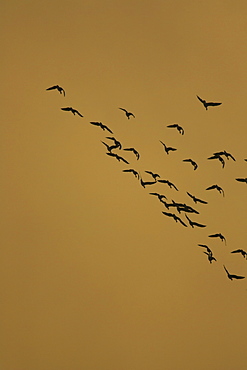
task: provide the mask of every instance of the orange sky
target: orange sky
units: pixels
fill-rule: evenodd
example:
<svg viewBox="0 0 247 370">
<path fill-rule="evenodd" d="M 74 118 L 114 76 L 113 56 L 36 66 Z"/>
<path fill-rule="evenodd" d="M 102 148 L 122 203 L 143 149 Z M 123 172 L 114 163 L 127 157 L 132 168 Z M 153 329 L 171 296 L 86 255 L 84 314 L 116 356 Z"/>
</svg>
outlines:
<svg viewBox="0 0 247 370">
<path fill-rule="evenodd" d="M 229 253 L 238 248 L 246 249 L 246 215 L 247 185 L 235 181 L 236 177 L 247 177 L 246 121 L 246 34 L 246 2 L 214 1 L 203 2 L 183 1 L 94 0 L 76 1 L 23 1 L 12 0 L 1 3 L 2 58 L 1 99 L 2 104 L 1 145 L 2 252 L 1 256 L 2 326 L 0 367 L 5 370 L 162 370 L 206 370 L 210 369 L 241 370 L 246 368 L 246 331 L 247 279 L 229 281 L 223 265 L 233 274 L 247 276 L 247 262 L 241 255 Z M 208 225 L 204 228 L 184 227 L 161 213 L 167 209 L 148 192 L 161 192 L 168 200 L 189 204 L 201 213 L 188 216 L 194 221 Z M 136 147 L 141 156 L 138 162 L 132 152 L 115 150 L 131 164 L 126 164 L 106 155 L 106 148 L 100 141 L 111 142 L 106 136 L 114 136 L 126 147 Z M 132 174 L 122 172 L 129 167 L 139 171 L 145 182 L 153 180 L 145 171 L 153 171 L 178 186 L 178 192 L 164 184 L 158 183 L 144 189 Z M 227 160 L 223 170 L 219 161 L 206 159 L 214 153 L 224 149 L 233 154 L 237 161 Z M 210 264 L 199 244 L 208 244 L 217 260 Z M 205 109 L 195 96 L 211 101 L 222 102 L 221 106 Z M 66 97 L 45 89 L 57 83 L 66 90 Z M 178 122 L 185 130 L 184 136 L 165 126 Z M 209 203 L 195 205 L 187 195 L 187 191 Z M 204 190 L 212 184 L 221 185 L 225 192 L 225 198 L 215 190 Z M 220 232 L 227 238 L 227 245 L 207 235 Z M 112 130 L 112 135 L 89 122 L 100 121 Z M 59 109 L 69 106 L 79 110 L 84 118 Z M 160 141 L 178 149 L 167 156 Z M 123 107 L 135 114 L 135 118 L 128 119 L 118 107 Z M 196 172 L 184 158 L 193 158 L 199 166 Z M 176 213 L 187 223 L 185 215 Z"/>
</svg>

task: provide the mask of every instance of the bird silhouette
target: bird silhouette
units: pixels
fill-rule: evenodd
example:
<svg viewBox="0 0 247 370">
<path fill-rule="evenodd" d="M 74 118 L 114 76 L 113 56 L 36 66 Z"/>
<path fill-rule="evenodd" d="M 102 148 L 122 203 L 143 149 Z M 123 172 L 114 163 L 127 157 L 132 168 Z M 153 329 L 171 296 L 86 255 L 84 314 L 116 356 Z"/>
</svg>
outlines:
<svg viewBox="0 0 247 370">
<path fill-rule="evenodd" d="M 130 148 L 125 148 L 122 150 L 128 151 L 132 151 L 135 155 L 138 161 L 140 157 L 140 156 L 139 152 L 134 148 L 132 147 Z"/>
<path fill-rule="evenodd" d="M 61 87 L 59 85 L 55 85 L 53 86 L 52 86 L 46 89 L 47 90 L 55 90 L 55 89 L 59 91 L 61 95 L 62 93 L 65 97 L 65 90 Z"/>
<path fill-rule="evenodd" d="M 184 135 L 184 130 L 180 125 L 176 124 L 171 124 L 166 126 L 169 128 L 176 128 L 181 135 Z"/>
<path fill-rule="evenodd" d="M 215 238 L 220 238 L 223 243 L 224 240 L 226 246 L 226 238 L 220 233 L 216 233 L 214 234 L 208 235 L 208 237 Z"/>
<path fill-rule="evenodd" d="M 187 193 L 192 199 L 196 204 L 198 202 L 203 204 L 207 204 L 209 203 L 205 201 L 198 198 L 194 196 L 188 192 Z"/>
<path fill-rule="evenodd" d="M 178 189 L 173 183 L 168 180 L 159 180 L 157 181 L 161 183 L 165 183 L 171 188 L 173 188 L 178 191 Z"/>
<path fill-rule="evenodd" d="M 236 160 L 232 154 L 228 152 L 225 151 L 227 150 L 223 150 L 223 151 L 212 153 L 217 156 L 217 155 L 221 156 L 224 155 L 227 159 L 228 161 L 230 157 L 233 161 L 237 161 Z"/>
<path fill-rule="evenodd" d="M 230 280 L 237 279 L 243 279 L 246 277 L 237 275 L 230 274 L 224 265 L 223 266 L 226 272 L 228 277 Z"/>
<path fill-rule="evenodd" d="M 222 188 L 216 184 L 211 186 L 207 188 L 206 189 L 206 190 L 210 190 L 215 189 L 220 192 L 223 196 L 224 198 L 224 192 Z"/>
<path fill-rule="evenodd" d="M 99 126 L 102 130 L 106 130 L 113 134 L 113 132 L 105 125 L 101 122 L 90 122 L 90 124 L 97 126 Z"/>
<path fill-rule="evenodd" d="M 180 217 L 179 217 L 173 213 L 166 212 L 162 211 L 163 214 L 169 217 L 171 217 L 177 222 L 179 221 L 183 226 L 187 227 L 187 225 L 182 221 Z"/>
<path fill-rule="evenodd" d="M 127 164 L 129 164 L 129 162 L 127 160 L 120 156 L 115 153 L 109 152 L 105 153 L 110 156 L 115 157 L 118 161 L 122 161 Z"/>
<path fill-rule="evenodd" d="M 172 203 L 166 205 L 169 207 L 176 207 L 178 212 L 180 213 L 183 212 L 194 213 L 199 214 L 199 212 L 191 207 L 192 206 L 187 205 L 184 203 L 178 203 L 173 200 L 172 199 Z"/>
<path fill-rule="evenodd" d="M 205 248 L 206 248 L 206 252 L 204 252 L 208 257 L 209 262 L 212 263 L 212 261 L 217 261 L 213 255 L 213 253 L 211 249 L 206 245 L 202 244 L 198 244 L 198 246 Z"/>
<path fill-rule="evenodd" d="M 165 203 L 163 199 L 167 199 L 168 198 L 164 195 L 156 192 L 152 192 L 148 194 L 153 195 L 157 197 L 158 197 L 159 201 L 164 204 Z"/>
<path fill-rule="evenodd" d="M 106 137 L 106 138 L 111 140 L 114 141 L 115 147 L 116 148 L 122 149 L 122 146 L 120 142 L 116 139 L 114 138 L 116 137 Z"/>
<path fill-rule="evenodd" d="M 242 249 L 238 249 L 230 252 L 233 253 L 240 253 L 246 260 L 247 258 L 247 252 Z"/>
<path fill-rule="evenodd" d="M 245 182 L 247 185 L 247 178 L 237 178 L 235 179 L 239 182 Z"/>
<path fill-rule="evenodd" d="M 71 107 L 64 107 L 66 108 L 61 108 L 61 110 L 66 111 L 71 111 L 74 115 L 77 114 L 81 117 L 83 117 L 83 115 L 81 115 L 81 113 L 77 110 Z"/>
<path fill-rule="evenodd" d="M 214 153 L 214 155 L 210 157 L 206 158 L 210 160 L 211 159 L 217 159 L 221 162 L 222 166 L 223 169 L 225 165 L 225 161 L 224 160 L 219 153 Z"/>
<path fill-rule="evenodd" d="M 124 172 L 128 172 L 133 173 L 136 178 L 139 179 L 140 178 L 139 174 L 136 170 L 132 169 L 126 169 L 122 171 Z"/>
<path fill-rule="evenodd" d="M 198 246 L 205 248 L 206 248 L 207 252 L 208 253 L 212 253 L 211 249 L 206 245 L 204 244 L 198 244 Z"/>
<path fill-rule="evenodd" d="M 156 184 L 157 181 L 156 180 L 154 181 L 143 181 L 141 177 L 140 176 L 140 181 L 141 185 L 145 188 L 147 185 L 151 185 Z"/>
<path fill-rule="evenodd" d="M 164 149 L 167 154 L 169 154 L 170 151 L 175 151 L 178 149 L 171 147 L 167 147 L 166 144 L 165 144 L 161 141 L 160 141 L 164 147 Z"/>
<path fill-rule="evenodd" d="M 151 175 L 154 179 L 155 180 L 157 181 L 157 178 L 160 178 L 160 175 L 156 173 L 154 173 L 151 171 L 144 171 L 147 173 Z"/>
<path fill-rule="evenodd" d="M 110 152 L 114 149 L 117 147 L 115 145 L 111 145 L 111 146 L 106 143 L 102 141 L 101 141 L 106 147 L 109 152 Z"/>
<path fill-rule="evenodd" d="M 197 163 L 191 159 L 185 159 L 182 161 L 191 163 L 194 168 L 195 171 L 198 167 Z"/>
<path fill-rule="evenodd" d="M 123 108 L 119 108 L 119 109 L 124 111 L 128 119 L 130 119 L 130 118 L 132 115 L 135 119 L 135 115 L 132 113 Z"/>
<path fill-rule="evenodd" d="M 187 216 L 187 213 L 185 216 L 189 222 L 190 225 L 193 229 L 195 225 L 196 226 L 202 228 L 206 227 L 207 226 L 193 221 Z"/>
<path fill-rule="evenodd" d="M 197 95 L 197 97 L 199 100 L 204 106 L 206 110 L 207 110 L 209 106 L 218 106 L 222 104 L 222 103 L 209 102 L 205 102 L 207 101 L 202 99 Z"/>
</svg>

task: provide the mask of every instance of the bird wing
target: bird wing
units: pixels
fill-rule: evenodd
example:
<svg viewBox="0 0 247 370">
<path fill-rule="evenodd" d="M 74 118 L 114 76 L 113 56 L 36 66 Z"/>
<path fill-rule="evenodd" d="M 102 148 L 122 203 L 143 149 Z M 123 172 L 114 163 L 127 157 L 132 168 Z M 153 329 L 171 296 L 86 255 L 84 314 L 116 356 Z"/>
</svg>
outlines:
<svg viewBox="0 0 247 370">
<path fill-rule="evenodd" d="M 208 204 L 208 202 L 200 199 L 198 198 L 196 198 L 196 201 L 200 202 L 198 203 Z"/>
<path fill-rule="evenodd" d="M 221 103 L 211 102 L 207 102 L 207 105 L 210 106 L 217 106 L 223 104 Z"/>
<path fill-rule="evenodd" d="M 100 126 L 100 122 L 90 122 L 90 124 L 98 126 Z"/>
<path fill-rule="evenodd" d="M 113 134 L 113 132 L 105 125 L 101 125 L 102 129 L 104 130 L 105 129 L 111 133 Z"/>
<path fill-rule="evenodd" d="M 55 85 L 53 86 L 46 89 L 46 90 L 50 90 L 57 89 L 57 85 Z"/>
<path fill-rule="evenodd" d="M 237 181 L 242 182 L 247 182 L 247 178 L 236 178 Z"/>
<path fill-rule="evenodd" d="M 209 186 L 208 188 L 205 189 L 208 190 L 215 189 L 216 187 L 216 185 L 211 185 L 213 186 Z"/>
<path fill-rule="evenodd" d="M 177 217 L 177 219 L 183 226 L 187 227 L 187 225 L 182 221 L 180 217 Z"/>
<path fill-rule="evenodd" d="M 169 124 L 171 125 L 167 125 L 167 127 L 174 128 L 178 127 L 178 125 L 176 124 Z"/>
<path fill-rule="evenodd" d="M 119 108 L 119 109 L 125 111 L 123 112 L 127 113 L 127 110 L 123 108 Z"/>
<path fill-rule="evenodd" d="M 192 221 L 193 222 L 193 226 L 194 224 L 195 226 L 203 228 L 207 226 L 206 225 L 200 224 L 196 222 Z"/>
<path fill-rule="evenodd" d="M 203 103 L 205 103 L 205 100 L 201 99 L 197 94 L 197 98 Z"/>
<path fill-rule="evenodd" d="M 236 275 L 231 274 L 231 277 L 237 279 L 243 279 L 246 277 L 242 276 Z"/>
<path fill-rule="evenodd" d="M 74 110 L 75 114 L 76 112 L 80 117 L 84 117 L 83 116 L 78 110 Z"/>
</svg>

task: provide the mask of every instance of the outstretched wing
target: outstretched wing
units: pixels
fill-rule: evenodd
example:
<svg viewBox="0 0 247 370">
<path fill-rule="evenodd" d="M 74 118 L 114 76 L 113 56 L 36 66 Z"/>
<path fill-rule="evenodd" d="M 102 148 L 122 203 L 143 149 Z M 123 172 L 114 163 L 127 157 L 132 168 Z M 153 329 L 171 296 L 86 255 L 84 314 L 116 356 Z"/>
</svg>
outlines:
<svg viewBox="0 0 247 370">
<path fill-rule="evenodd" d="M 127 110 L 123 108 L 119 108 L 119 109 L 125 111 L 123 112 L 127 113 Z"/>
<path fill-rule="evenodd" d="M 198 98 L 200 102 L 205 103 L 205 100 L 201 99 L 198 95 L 197 98 Z"/>
<path fill-rule="evenodd" d="M 61 110 L 66 111 L 72 111 L 72 108 L 70 107 L 64 107 L 66 108 L 61 108 Z"/>
<path fill-rule="evenodd" d="M 223 103 L 210 102 L 205 103 L 208 105 L 206 106 L 217 106 L 222 104 Z"/>
<path fill-rule="evenodd" d="M 47 90 L 52 90 L 57 89 L 57 85 L 55 85 L 53 86 L 46 89 Z"/>
<path fill-rule="evenodd" d="M 74 110 L 75 114 L 76 112 L 80 117 L 84 117 L 83 116 L 78 110 Z"/>
</svg>

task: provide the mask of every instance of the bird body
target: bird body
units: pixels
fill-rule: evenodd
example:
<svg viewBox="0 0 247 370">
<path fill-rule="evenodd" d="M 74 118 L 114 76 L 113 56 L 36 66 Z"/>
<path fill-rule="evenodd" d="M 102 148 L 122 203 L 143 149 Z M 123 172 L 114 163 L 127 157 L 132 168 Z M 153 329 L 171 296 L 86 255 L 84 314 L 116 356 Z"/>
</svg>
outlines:
<svg viewBox="0 0 247 370">
<path fill-rule="evenodd" d="M 132 113 L 123 108 L 119 108 L 119 109 L 124 111 L 128 119 L 130 119 L 130 118 L 132 115 L 135 119 L 135 115 Z"/>
<path fill-rule="evenodd" d="M 59 85 L 55 85 L 53 86 L 52 86 L 46 89 L 47 90 L 55 90 L 55 89 L 59 91 L 61 95 L 62 93 L 65 97 L 65 90 L 61 87 Z"/>
<path fill-rule="evenodd" d="M 74 115 L 77 114 L 81 117 L 83 117 L 83 115 L 81 115 L 81 113 L 77 110 L 71 107 L 64 107 L 66 108 L 61 108 L 61 110 L 66 111 L 71 111 Z"/>
</svg>

